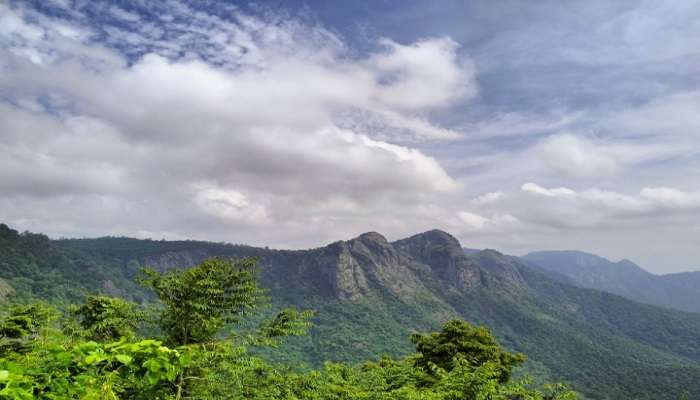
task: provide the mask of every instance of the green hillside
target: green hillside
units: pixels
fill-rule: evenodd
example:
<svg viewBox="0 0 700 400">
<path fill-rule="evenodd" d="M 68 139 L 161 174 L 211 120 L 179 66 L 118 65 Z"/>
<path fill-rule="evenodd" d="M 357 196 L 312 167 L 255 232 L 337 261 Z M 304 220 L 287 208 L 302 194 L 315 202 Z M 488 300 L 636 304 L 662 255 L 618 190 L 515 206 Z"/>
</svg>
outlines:
<svg viewBox="0 0 700 400">
<path fill-rule="evenodd" d="M 629 260 L 613 262 L 593 254 L 577 251 L 541 251 L 528 254 L 522 257 L 530 266 L 542 271 L 554 279 L 564 280 L 577 286 L 601 290 L 617 294 L 635 301 L 692 312 L 700 312 L 700 271 L 660 275 L 656 275 L 646 271 Z"/>
<path fill-rule="evenodd" d="M 111 238 L 50 241 L 41 235 L 21 234 L 5 229 L 2 254 L 0 275 L 15 291 L 56 301 L 71 301 L 90 291 L 120 293 L 138 301 L 147 300 L 149 295 L 132 281 L 140 266 L 149 265 L 160 271 L 191 266 L 211 256 L 232 257 L 254 256 L 260 258 L 260 278 L 274 304 L 270 312 L 288 305 L 315 310 L 314 327 L 307 336 L 290 339 L 282 349 L 261 351 L 266 357 L 312 367 L 326 360 L 359 362 L 387 355 L 398 356 L 409 354 L 413 348 L 406 335 L 413 331 L 435 330 L 453 317 L 489 326 L 507 349 L 529 355 L 524 369 L 517 373 L 534 375 L 537 380 L 552 379 L 572 382 L 573 387 L 592 399 L 678 399 L 686 393 L 691 398 L 700 398 L 700 315 L 643 305 L 608 293 L 562 284 L 512 258 L 490 250 L 464 255 L 459 243 L 446 232 L 432 231 L 391 243 L 375 232 L 353 239 L 305 251 L 282 251 L 227 244 L 187 241 L 173 242 Z"/>
</svg>

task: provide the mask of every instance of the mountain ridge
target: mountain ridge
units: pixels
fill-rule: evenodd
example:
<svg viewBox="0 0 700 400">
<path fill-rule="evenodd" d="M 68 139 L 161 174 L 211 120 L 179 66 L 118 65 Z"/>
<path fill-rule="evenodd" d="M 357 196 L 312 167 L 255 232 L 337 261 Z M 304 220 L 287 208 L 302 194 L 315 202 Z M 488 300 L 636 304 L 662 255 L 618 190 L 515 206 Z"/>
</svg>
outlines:
<svg viewBox="0 0 700 400">
<path fill-rule="evenodd" d="M 63 274 L 84 292 L 90 289 L 106 293 L 105 279 L 111 279 L 113 290 L 139 301 L 147 299 L 132 283 L 140 267 L 150 265 L 158 269 L 185 268 L 208 257 L 259 257 L 261 285 L 267 288 L 276 308 L 292 305 L 318 311 L 310 336 L 290 340 L 285 353 L 271 351 L 267 356 L 298 364 L 334 360 L 359 361 L 376 358 L 383 354 L 400 355 L 409 353 L 412 347 L 404 338 L 409 331 L 433 330 L 448 319 L 458 318 L 489 326 L 507 348 L 529 354 L 526 370 L 537 379 L 550 378 L 569 381 L 590 399 L 670 399 L 679 397 L 682 389 L 700 397 L 700 316 L 636 303 L 613 294 L 562 284 L 517 258 L 491 250 L 482 250 L 467 256 L 456 238 L 443 231 L 433 230 L 392 242 L 376 232 L 369 232 L 351 239 L 308 250 L 276 250 L 220 243 L 185 241 L 155 241 L 121 238 L 49 240 L 39 235 L 40 249 L 48 248 L 63 261 L 53 265 L 38 253 L 26 252 L 27 258 L 42 265 L 43 273 L 53 273 L 52 282 Z M 29 246 L 37 237 L 17 233 L 8 243 L 23 243 L 19 246 L 0 243 L 0 255 L 17 253 L 16 248 Z M 5 272 L 24 270 L 0 268 L 0 276 L 11 284 L 23 282 L 22 278 Z M 645 381 L 636 376 L 672 376 L 675 387 L 653 379 Z M 7 264 L 20 259 L 0 259 Z M 85 271 L 97 271 L 87 277 Z"/>
<path fill-rule="evenodd" d="M 532 267 L 549 274 L 551 278 L 561 280 L 561 275 L 568 277 L 568 282 L 580 287 L 589 288 L 607 291 L 639 302 L 693 312 L 700 313 L 700 271 L 690 271 L 681 273 L 657 275 L 647 271 L 631 261 L 626 259 L 615 262 L 591 253 L 572 250 L 565 251 L 541 251 L 529 253 L 521 257 Z"/>
</svg>

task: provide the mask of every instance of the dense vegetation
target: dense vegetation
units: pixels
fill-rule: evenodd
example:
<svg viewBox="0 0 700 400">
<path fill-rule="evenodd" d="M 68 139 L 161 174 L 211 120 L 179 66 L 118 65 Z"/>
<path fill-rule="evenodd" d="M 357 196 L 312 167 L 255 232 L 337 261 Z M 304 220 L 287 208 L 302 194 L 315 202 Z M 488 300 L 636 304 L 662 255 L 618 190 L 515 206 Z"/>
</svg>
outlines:
<svg viewBox="0 0 700 400">
<path fill-rule="evenodd" d="M 0 224 L 0 287 L 0 299 L 12 293 L 15 298 L 29 299 L 37 296 L 53 303 L 69 304 L 80 301 L 87 295 L 97 290 L 114 295 L 134 299 L 143 299 L 144 293 L 133 280 L 131 275 L 122 269 L 99 262 L 69 249 L 56 247 L 45 235 L 26 232 L 21 234 L 4 224 Z"/>
<path fill-rule="evenodd" d="M 189 270 L 162 273 L 146 269 L 141 283 L 154 291 L 156 310 L 139 310 L 137 306 L 124 300 L 103 296 L 90 296 L 84 304 L 74 307 L 69 315 L 61 315 L 56 309 L 41 303 L 4 305 L 0 328 L 0 399 L 372 399 L 469 399 L 572 400 L 578 397 L 561 385 L 548 385 L 540 390 L 531 388 L 526 382 L 511 380 L 511 371 L 523 361 L 523 356 L 504 351 L 487 329 L 474 327 L 462 321 L 449 321 L 439 333 L 412 335 L 418 353 L 401 359 L 387 358 L 354 366 L 328 362 L 322 369 L 308 372 L 294 372 L 250 355 L 246 351 L 248 346 L 275 345 L 280 337 L 304 334 L 309 326 L 310 313 L 287 309 L 258 325 L 257 329 L 247 334 L 228 328 L 240 325 L 246 317 L 265 304 L 265 297 L 255 278 L 255 262 L 250 259 L 237 260 L 209 259 Z M 151 313 L 158 328 L 154 337 L 145 338 L 137 330 Z"/>
<path fill-rule="evenodd" d="M 410 358 L 415 349 L 407 333 L 439 330 L 446 321 L 457 319 L 489 327 L 507 350 L 529 355 L 523 366 L 513 371 L 516 377 L 531 376 L 537 384 L 549 381 L 566 381 L 589 399 L 677 400 L 687 393 L 689 399 L 700 398 L 700 316 L 644 305 L 602 292 L 565 285 L 523 265 L 519 260 L 489 250 L 465 256 L 458 242 L 443 232 L 429 232 L 391 244 L 376 233 L 317 249 L 298 251 L 282 251 L 218 243 L 187 241 L 174 242 L 117 238 L 49 240 L 44 236 L 4 229 L 6 240 L 0 244 L 1 264 L 0 274 L 8 299 L 17 300 L 39 297 L 66 310 L 68 303 L 84 304 L 83 314 L 75 314 L 84 330 L 95 317 L 84 311 L 96 308 L 84 300 L 89 293 L 121 297 L 139 304 L 127 312 L 134 312 L 141 337 L 163 336 L 165 328 L 154 325 L 152 305 L 165 286 L 143 286 L 136 283 L 142 267 L 151 264 L 158 275 L 196 264 L 210 257 L 258 257 L 261 282 L 271 299 L 271 307 L 255 309 L 254 315 L 246 316 L 237 332 L 244 342 L 259 333 L 255 326 L 273 318 L 287 306 L 314 310 L 313 327 L 307 335 L 286 338 L 284 347 L 262 346 L 262 341 L 246 347 L 246 354 L 256 361 L 290 366 L 300 376 L 324 370 L 324 361 L 355 365 L 387 355 L 396 361 Z"/>
</svg>

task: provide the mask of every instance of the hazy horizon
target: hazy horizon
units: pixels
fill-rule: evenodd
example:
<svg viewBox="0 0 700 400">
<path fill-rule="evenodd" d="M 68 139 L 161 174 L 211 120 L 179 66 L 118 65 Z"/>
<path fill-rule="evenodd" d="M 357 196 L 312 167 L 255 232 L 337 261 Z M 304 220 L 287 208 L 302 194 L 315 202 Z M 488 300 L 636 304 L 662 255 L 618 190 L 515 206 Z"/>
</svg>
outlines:
<svg viewBox="0 0 700 400">
<path fill-rule="evenodd" d="M 604 258 L 608 261 L 615 263 L 623 261 L 630 261 L 646 271 L 658 275 L 662 275 L 668 272 L 656 272 L 651 269 L 639 264 L 633 260 L 628 258 L 610 259 L 600 254 L 585 250 L 570 248 L 565 248 L 555 249 L 551 248 L 549 249 L 539 249 L 520 254 L 513 254 L 503 253 L 509 256 L 523 257 L 531 253 L 544 252 L 578 252 Z M 67 236 L 48 236 L 53 240 L 86 240 L 106 238 L 126 238 L 130 239 L 160 241 L 162 240 L 169 241 L 176 241 L 180 240 L 187 241 L 212 241 L 205 238 L 191 238 L 169 239 L 153 237 L 139 237 L 124 235 L 115 236 L 113 235 L 103 235 L 101 236 L 77 236 L 73 237 Z M 383 236 L 390 242 L 406 239 L 411 236 L 389 237 L 384 236 L 381 232 L 368 231 L 354 237 L 348 237 L 338 238 L 334 241 L 321 243 L 300 248 L 270 247 L 266 245 L 252 246 L 255 247 L 264 247 L 273 250 L 279 250 L 283 251 L 290 250 L 312 250 L 324 247 L 333 243 L 339 240 L 344 241 L 351 240 L 368 233 L 377 233 Z M 498 251 L 500 250 L 489 246 L 481 248 L 470 247 L 460 243 L 463 249 L 476 251 L 487 250 L 494 250 Z M 250 245 L 247 243 L 222 240 L 216 242 L 236 245 Z M 669 272 L 669 274 L 683 272 L 700 272 L 700 268 L 693 269 L 692 267 L 686 270 L 677 272 Z M 414 234 L 422 234 L 427 232 L 417 232 Z M 14 229 L 10 225 L 9 229 Z M 31 232 L 35 234 L 41 232 Z"/>
<path fill-rule="evenodd" d="M 630 259 L 652 273 L 700 270 L 700 30 L 700 3 L 691 1 L 498 2 L 478 1 L 332 2 L 306 1 L 237 3 L 180 1 L 153 2 L 61 1 L 32 2 L 11 1 L 0 4 L 0 223 L 54 237 L 118 236 L 208 240 L 292 249 L 315 247 L 375 230 L 393 240 L 435 228 L 454 234 L 465 248 L 491 248 L 514 255 L 543 250 L 582 250 L 613 260 Z"/>
</svg>

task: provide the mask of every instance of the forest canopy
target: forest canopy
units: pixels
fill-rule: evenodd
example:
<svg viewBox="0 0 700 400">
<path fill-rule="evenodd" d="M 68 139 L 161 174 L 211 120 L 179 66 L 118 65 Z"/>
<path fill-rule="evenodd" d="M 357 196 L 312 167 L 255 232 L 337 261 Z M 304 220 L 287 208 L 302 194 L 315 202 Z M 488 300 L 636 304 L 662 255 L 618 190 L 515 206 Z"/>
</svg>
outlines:
<svg viewBox="0 0 700 400">
<path fill-rule="evenodd" d="M 570 400 L 578 397 L 564 385 L 554 384 L 535 387 L 526 380 L 514 380 L 511 372 L 525 360 L 523 355 L 508 352 L 501 347 L 488 329 L 457 320 L 447 321 L 440 332 L 411 335 L 417 353 L 401 358 L 383 358 L 354 365 L 328 362 L 319 370 L 303 371 L 251 354 L 250 349 L 263 346 L 279 346 L 284 337 L 305 334 L 311 326 L 312 311 L 285 309 L 269 318 L 262 318 L 263 310 L 269 303 L 257 280 L 255 259 L 211 259 L 186 270 L 163 272 L 145 269 L 139 283 L 153 291 L 156 300 L 146 305 L 138 305 L 123 299 L 99 295 L 88 296 L 83 303 L 62 311 L 44 302 L 3 303 L 0 321 L 0 399 L 359 399 L 475 399 Z M 257 321 L 256 329 L 242 329 L 250 321 Z"/>
</svg>

